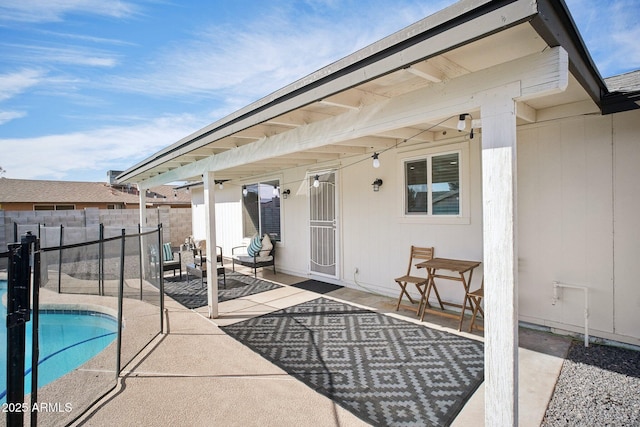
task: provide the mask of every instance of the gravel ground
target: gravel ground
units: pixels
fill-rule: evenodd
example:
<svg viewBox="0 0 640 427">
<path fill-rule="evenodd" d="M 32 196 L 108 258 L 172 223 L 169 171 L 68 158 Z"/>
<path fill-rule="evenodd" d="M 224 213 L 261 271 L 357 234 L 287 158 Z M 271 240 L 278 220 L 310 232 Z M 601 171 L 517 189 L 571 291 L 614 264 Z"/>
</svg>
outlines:
<svg viewBox="0 0 640 427">
<path fill-rule="evenodd" d="M 566 426 L 640 426 L 640 351 L 601 345 L 591 345 L 586 349 L 582 342 L 574 342 L 564 363 L 553 395 L 541 426 L 547 427 Z"/>
</svg>

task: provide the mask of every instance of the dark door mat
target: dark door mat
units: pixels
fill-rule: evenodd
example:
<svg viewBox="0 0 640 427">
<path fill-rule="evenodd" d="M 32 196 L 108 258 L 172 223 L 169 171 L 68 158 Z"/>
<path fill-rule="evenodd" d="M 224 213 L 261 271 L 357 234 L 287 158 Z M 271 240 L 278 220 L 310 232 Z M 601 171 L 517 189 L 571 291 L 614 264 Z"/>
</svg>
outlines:
<svg viewBox="0 0 640 427">
<path fill-rule="evenodd" d="M 237 273 L 226 272 L 226 287 L 221 277 L 218 281 L 218 302 L 222 302 L 247 296 L 279 288 L 282 286 L 256 278 Z M 207 305 L 207 285 L 205 281 L 203 285 L 200 278 L 193 278 L 187 282 L 186 279 L 181 280 L 177 277 L 166 277 L 164 280 L 164 286 L 165 294 L 169 296 L 184 306 L 191 309 L 202 307 Z"/>
<path fill-rule="evenodd" d="M 332 284 L 320 281 L 314 280 L 307 280 L 302 282 L 291 285 L 291 286 L 302 289 L 314 292 L 320 294 L 325 294 L 330 292 L 336 290 L 343 288 L 342 286 Z"/>
<path fill-rule="evenodd" d="M 381 426 L 445 426 L 450 424 L 484 379 L 484 347 L 480 342 L 321 297 L 311 301 L 231 325 L 222 327 L 225 332 L 312 388 L 372 425 Z"/>
</svg>

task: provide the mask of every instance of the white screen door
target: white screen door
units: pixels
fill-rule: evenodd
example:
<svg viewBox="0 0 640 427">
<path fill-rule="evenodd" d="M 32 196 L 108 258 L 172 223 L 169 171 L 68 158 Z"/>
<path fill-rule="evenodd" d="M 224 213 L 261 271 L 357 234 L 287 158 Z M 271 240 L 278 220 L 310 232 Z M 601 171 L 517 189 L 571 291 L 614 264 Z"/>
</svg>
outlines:
<svg viewBox="0 0 640 427">
<path fill-rule="evenodd" d="M 315 175 L 309 176 L 310 216 L 310 269 L 311 273 L 333 277 L 337 276 L 336 255 L 336 191 L 335 172 L 326 172 L 318 175 L 319 185 L 314 187 Z"/>
</svg>

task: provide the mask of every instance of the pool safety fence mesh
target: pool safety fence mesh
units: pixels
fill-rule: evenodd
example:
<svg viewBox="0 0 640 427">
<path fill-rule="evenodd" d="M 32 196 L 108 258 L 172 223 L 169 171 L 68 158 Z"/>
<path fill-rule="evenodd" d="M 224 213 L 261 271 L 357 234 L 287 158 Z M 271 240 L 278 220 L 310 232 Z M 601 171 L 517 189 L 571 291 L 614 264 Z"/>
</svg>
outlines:
<svg viewBox="0 0 640 427">
<path fill-rule="evenodd" d="M 32 308 L 30 319 L 25 325 L 24 375 L 25 391 L 20 402 L 10 402 L 7 387 L 13 361 L 9 359 L 8 330 L 0 326 L 0 340 L 7 343 L 7 351 L 1 351 L 0 403 L 32 409 L 22 412 L 23 419 L 18 421 L 7 416 L 7 425 L 68 425 L 88 411 L 94 404 L 117 386 L 118 378 L 129 362 L 163 331 L 163 284 L 162 251 L 162 225 L 156 228 L 72 227 L 58 227 L 22 225 L 15 230 L 17 236 L 25 236 L 29 231 L 37 243 L 32 245 L 29 263 L 33 273 L 29 296 Z M 0 296 L 5 300 L 8 287 L 12 285 L 12 244 L 5 253 L 0 247 Z M 36 393 L 30 392 L 33 375 L 37 381 Z M 33 347 L 38 357 L 32 364 Z M 34 328 L 37 332 L 37 340 L 31 339 Z"/>
</svg>

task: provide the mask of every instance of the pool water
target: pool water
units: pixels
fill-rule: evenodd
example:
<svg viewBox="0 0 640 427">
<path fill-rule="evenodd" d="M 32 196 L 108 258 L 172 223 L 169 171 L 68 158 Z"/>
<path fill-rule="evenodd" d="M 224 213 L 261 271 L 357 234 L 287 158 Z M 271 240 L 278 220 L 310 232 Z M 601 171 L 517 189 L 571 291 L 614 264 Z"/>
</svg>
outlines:
<svg viewBox="0 0 640 427">
<path fill-rule="evenodd" d="M 80 366 L 98 354 L 116 338 L 117 332 L 117 321 L 113 317 L 99 313 L 87 311 L 63 311 L 46 310 L 40 312 L 39 323 L 39 339 L 40 354 L 38 366 L 38 384 L 39 388 L 53 381 Z M 0 403 L 5 402 L 6 396 L 7 331 L 6 326 L 6 308 L 5 303 L 0 303 Z M 25 387 L 25 393 L 30 393 L 31 385 L 31 361 L 32 321 L 28 321 L 26 329 Z M 7 281 L 0 280 L 0 301 L 4 301 L 7 290 Z"/>
</svg>

